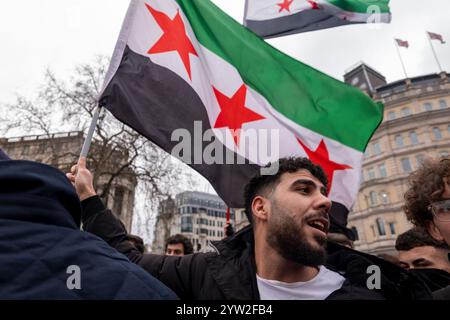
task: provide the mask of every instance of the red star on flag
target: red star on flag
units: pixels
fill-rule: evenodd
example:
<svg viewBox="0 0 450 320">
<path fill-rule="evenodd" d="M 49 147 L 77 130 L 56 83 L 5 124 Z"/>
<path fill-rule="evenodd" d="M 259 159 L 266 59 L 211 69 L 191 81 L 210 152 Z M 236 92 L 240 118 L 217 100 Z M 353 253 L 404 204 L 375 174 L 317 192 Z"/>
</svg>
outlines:
<svg viewBox="0 0 450 320">
<path fill-rule="evenodd" d="M 189 54 L 198 55 L 191 41 L 187 36 L 185 26 L 179 12 L 179 10 L 173 20 L 164 13 L 156 10 L 147 4 L 145 4 L 147 8 L 150 12 L 164 33 L 154 46 L 148 50 L 147 54 L 154 54 L 175 51 L 177 51 L 186 69 L 190 79 L 191 79 L 191 67 Z"/>
<path fill-rule="evenodd" d="M 228 127 L 232 133 L 235 144 L 239 146 L 240 131 L 244 123 L 252 122 L 264 119 L 266 118 L 264 117 L 246 107 L 245 104 L 247 89 L 244 83 L 234 94 L 231 98 L 228 97 L 219 91 L 214 87 L 213 88 L 216 98 L 221 109 L 221 111 L 215 122 L 214 128 Z"/>
<path fill-rule="evenodd" d="M 280 7 L 279 12 L 280 13 L 284 10 L 285 10 L 289 12 L 290 12 L 290 7 L 293 2 L 293 0 L 283 0 L 283 2 L 281 3 L 277 3 L 277 7 L 278 6 Z"/>
<path fill-rule="evenodd" d="M 320 8 L 317 2 L 311 0 L 307 0 L 307 2 L 311 5 L 311 9 L 314 10 L 320 10 Z"/>
<path fill-rule="evenodd" d="M 314 163 L 321 166 L 325 173 L 327 177 L 328 181 L 328 185 L 327 192 L 331 190 L 333 179 L 334 172 L 337 171 L 349 169 L 353 168 L 349 166 L 344 164 L 339 164 L 330 160 L 328 150 L 326 145 L 323 139 L 321 141 L 318 147 L 315 151 L 310 150 L 301 140 L 297 138 L 298 141 L 307 154 L 309 159 Z"/>
</svg>

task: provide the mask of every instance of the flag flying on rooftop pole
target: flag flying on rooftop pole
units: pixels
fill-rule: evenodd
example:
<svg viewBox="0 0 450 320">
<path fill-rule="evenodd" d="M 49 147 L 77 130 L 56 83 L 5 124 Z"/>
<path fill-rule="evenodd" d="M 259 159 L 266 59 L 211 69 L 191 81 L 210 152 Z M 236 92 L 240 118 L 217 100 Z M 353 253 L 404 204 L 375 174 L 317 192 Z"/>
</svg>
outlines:
<svg viewBox="0 0 450 320">
<path fill-rule="evenodd" d="M 383 107 L 358 90 L 324 74 L 278 51 L 224 13 L 209 0 L 132 0 L 116 47 L 100 98 L 100 104 L 104 106 L 117 118 L 133 128 L 168 152 L 174 154 L 207 178 L 229 207 L 243 207 L 243 190 L 245 185 L 268 161 L 288 156 L 304 156 L 321 165 L 328 176 L 330 197 L 345 211 L 351 207 L 358 191 L 363 153 L 370 138 L 382 119 Z M 215 161 L 206 159 L 211 150 L 211 140 L 224 149 L 216 148 L 214 152 Z M 192 138 L 189 148 L 179 152 L 186 133 Z M 268 158 L 262 155 L 270 139 L 272 152 Z M 257 143 L 250 142 L 248 132 L 257 132 Z M 228 161 L 230 154 L 235 162 Z M 200 143 L 195 142 L 204 135 Z M 236 163 L 243 160 L 245 164 Z"/>
<path fill-rule="evenodd" d="M 389 0 L 246 0 L 246 7 L 244 17 L 244 24 L 251 30 L 260 36 L 267 38 L 323 29 L 353 24 L 368 23 L 389 23 L 391 19 L 389 4 Z"/>
<path fill-rule="evenodd" d="M 402 47 L 409 48 L 409 42 L 404 40 L 399 39 L 395 39 L 395 40 L 397 43 L 397 45 Z"/>
<path fill-rule="evenodd" d="M 408 76 L 407 71 L 400 52 L 399 47 L 402 47 L 409 48 L 409 42 L 405 40 L 403 40 L 396 38 L 395 37 L 394 42 L 396 45 L 396 49 L 400 60 L 405 77 L 407 80 Z"/>
<path fill-rule="evenodd" d="M 432 40 L 437 40 L 441 42 L 441 44 L 445 44 L 445 42 L 443 39 L 442 35 L 436 33 L 430 32 L 427 31 L 428 38 L 430 46 L 432 50 L 434 57 L 439 69 L 439 72 L 442 72 L 443 70 L 437 55 L 434 47 L 432 43 Z"/>
<path fill-rule="evenodd" d="M 431 32 L 426 31 L 428 32 L 427 33 L 429 37 L 430 40 L 437 40 L 441 42 L 441 44 L 445 44 L 445 41 L 443 40 L 443 36 L 439 34 Z"/>
</svg>

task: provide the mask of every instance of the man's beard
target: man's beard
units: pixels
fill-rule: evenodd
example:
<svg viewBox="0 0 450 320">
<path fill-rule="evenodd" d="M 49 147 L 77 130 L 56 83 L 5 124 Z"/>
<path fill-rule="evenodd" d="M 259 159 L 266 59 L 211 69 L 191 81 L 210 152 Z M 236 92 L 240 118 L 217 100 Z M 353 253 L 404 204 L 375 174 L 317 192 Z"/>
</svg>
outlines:
<svg viewBox="0 0 450 320">
<path fill-rule="evenodd" d="M 272 200 L 272 218 L 268 225 L 268 229 L 267 242 L 284 258 L 288 260 L 302 265 L 316 267 L 324 264 L 326 260 L 326 238 L 320 237 L 314 237 L 320 247 L 314 246 L 308 242 L 307 238 L 302 229 L 304 229 L 298 223 L 286 210 L 279 206 L 276 200 Z"/>
</svg>

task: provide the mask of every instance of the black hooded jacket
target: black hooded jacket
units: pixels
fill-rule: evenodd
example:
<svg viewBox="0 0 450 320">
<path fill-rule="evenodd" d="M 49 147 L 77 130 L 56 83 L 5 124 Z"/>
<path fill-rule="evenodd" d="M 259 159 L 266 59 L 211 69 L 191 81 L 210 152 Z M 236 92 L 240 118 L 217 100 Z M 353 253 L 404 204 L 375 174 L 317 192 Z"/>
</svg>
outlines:
<svg viewBox="0 0 450 320">
<path fill-rule="evenodd" d="M 216 252 L 204 253 L 198 253 L 181 257 L 165 256 L 141 253 L 130 243 L 126 239 L 126 231 L 110 210 L 105 208 L 98 197 L 94 196 L 82 202 L 83 210 L 82 220 L 85 230 L 99 236 L 120 252 L 124 254 L 133 262 L 139 265 L 168 286 L 182 299 L 197 300 L 233 299 L 246 300 L 256 300 L 260 298 L 256 281 L 256 269 L 254 255 L 254 241 L 252 227 L 246 227 L 232 236 L 220 241 L 211 243 Z M 404 270 L 392 264 L 374 256 L 368 255 L 330 242 L 328 246 L 329 257 L 326 267 L 342 274 L 346 279 L 342 288 L 332 293 L 327 299 L 345 300 L 388 299 L 412 300 L 417 299 L 431 299 L 430 291 L 421 281 Z M 366 272 L 371 265 L 376 265 L 380 267 L 381 285 L 380 289 L 368 290 L 367 281 L 371 274 Z"/>
<path fill-rule="evenodd" d="M 81 210 L 81 206 L 73 187 L 63 173 L 53 167 L 29 161 L 7 161 L 0 161 L 0 299 L 176 299 L 175 294 L 169 289 L 108 245 L 101 239 L 79 229 Z M 80 281 L 69 279 L 78 273 Z"/>
</svg>

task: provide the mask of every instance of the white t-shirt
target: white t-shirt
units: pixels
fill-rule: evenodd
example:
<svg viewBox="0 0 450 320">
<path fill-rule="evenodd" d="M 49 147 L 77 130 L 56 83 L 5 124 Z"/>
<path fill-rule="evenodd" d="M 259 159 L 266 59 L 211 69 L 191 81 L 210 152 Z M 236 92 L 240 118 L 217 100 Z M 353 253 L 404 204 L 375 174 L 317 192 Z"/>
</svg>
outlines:
<svg viewBox="0 0 450 320">
<path fill-rule="evenodd" d="M 341 288 L 345 280 L 345 278 L 340 274 L 330 270 L 323 266 L 320 266 L 319 273 L 312 279 L 306 282 L 287 283 L 274 280 L 269 280 L 261 278 L 256 274 L 258 288 L 261 300 L 323 300 L 329 296 L 333 292 Z"/>
</svg>

